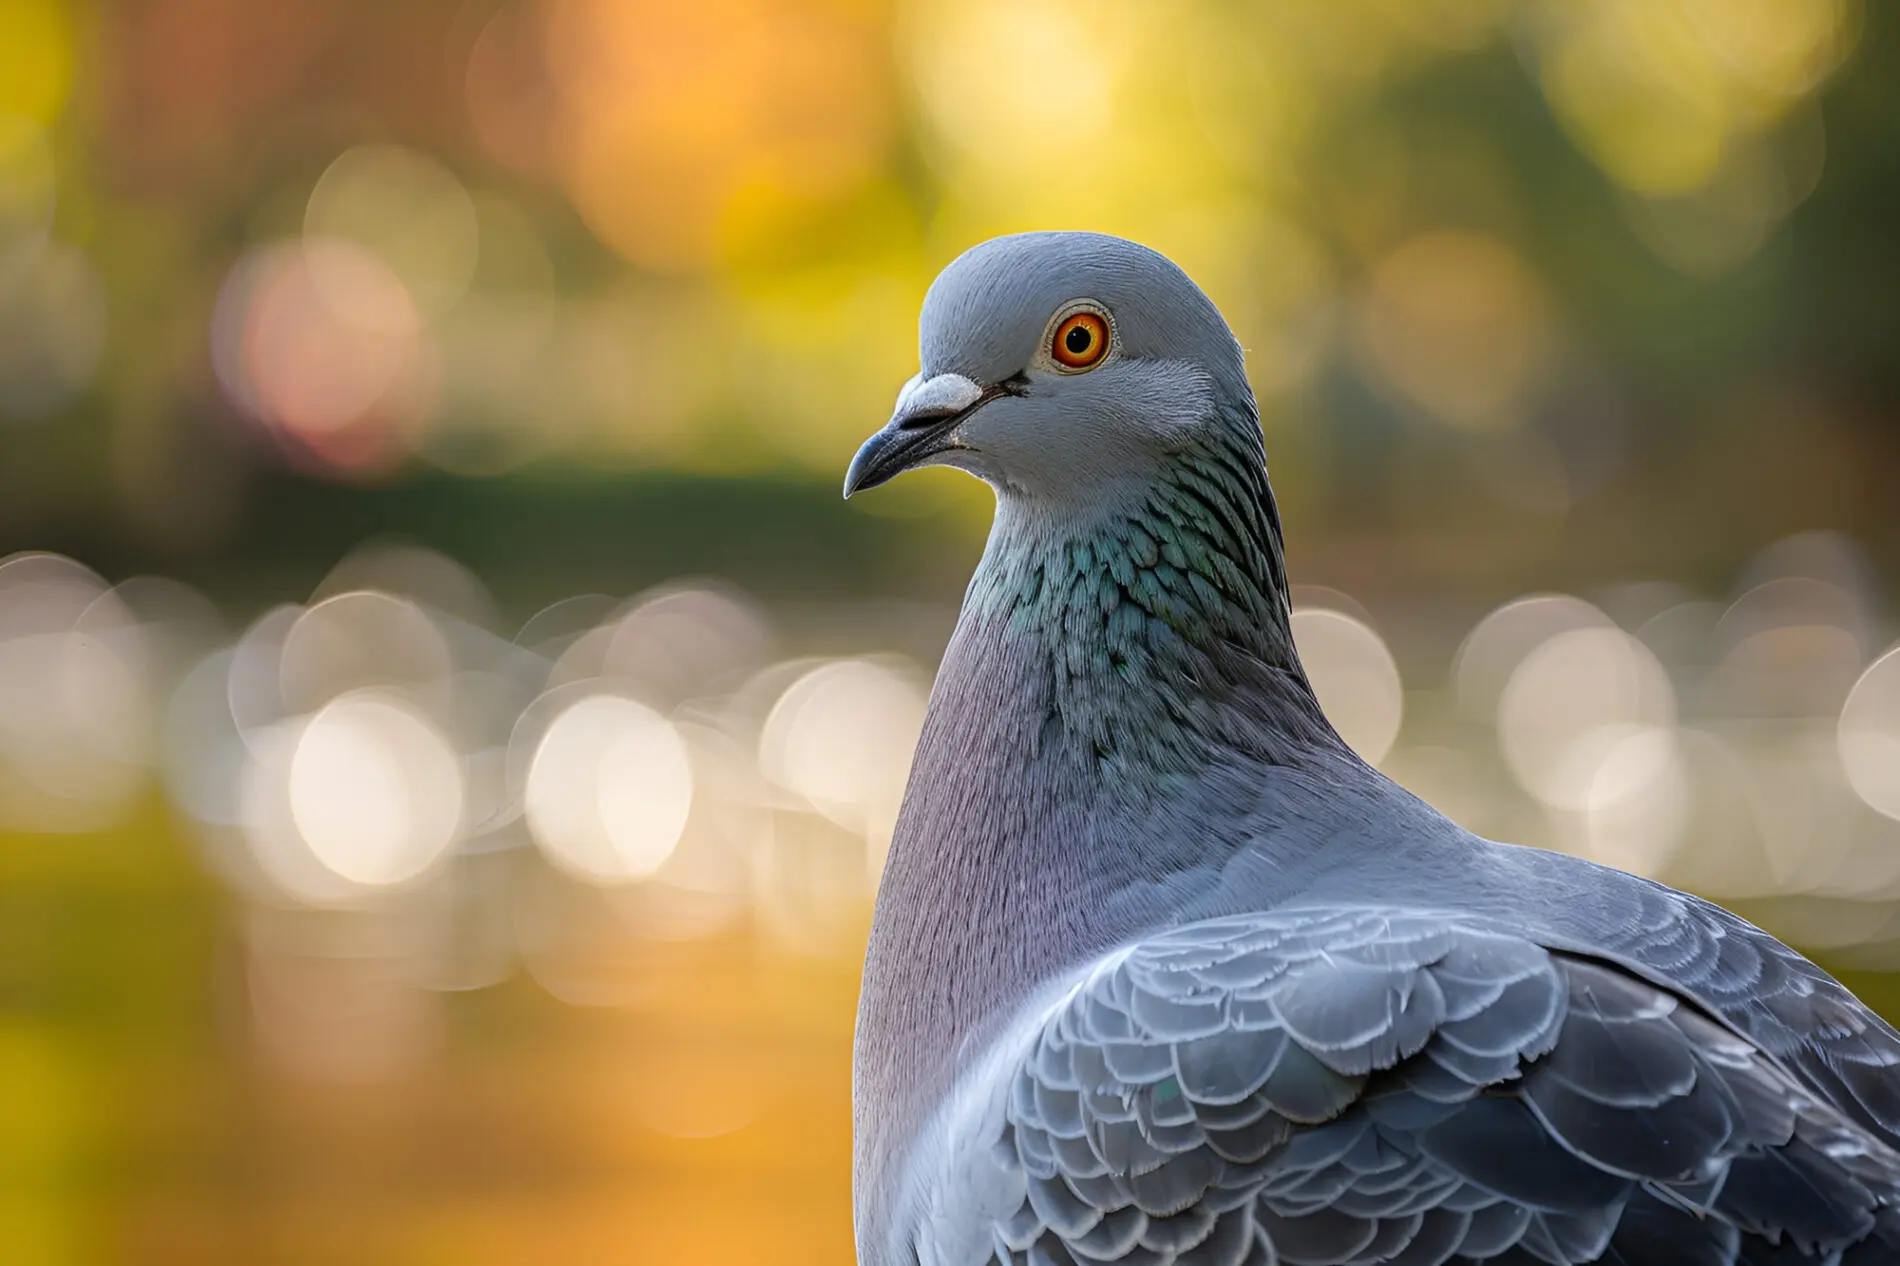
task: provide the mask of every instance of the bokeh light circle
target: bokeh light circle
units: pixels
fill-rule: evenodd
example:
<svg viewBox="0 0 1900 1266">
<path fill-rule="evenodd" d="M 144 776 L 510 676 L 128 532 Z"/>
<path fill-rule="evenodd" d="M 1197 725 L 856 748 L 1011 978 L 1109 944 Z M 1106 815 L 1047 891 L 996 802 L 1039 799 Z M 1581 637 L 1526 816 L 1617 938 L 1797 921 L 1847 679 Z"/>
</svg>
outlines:
<svg viewBox="0 0 1900 1266">
<path fill-rule="evenodd" d="M 668 718 L 632 698 L 605 693 L 584 695 L 551 721 L 536 747 L 526 777 L 524 808 L 529 830 L 546 855 L 564 870 L 591 881 L 626 881 L 650 877 L 661 869 L 680 842 L 693 803 L 693 768 L 684 740 Z"/>
<path fill-rule="evenodd" d="M 1608 728 L 1593 735 L 1594 765 L 1584 795 L 1587 837 L 1593 859 L 1651 877 L 1657 876 L 1683 840 L 1693 809 L 1689 771 L 1675 730 L 1659 725 L 1631 725 Z"/>
<path fill-rule="evenodd" d="M 296 442 L 294 450 L 346 469 L 383 467 L 406 450 L 408 432 L 431 408 L 437 386 L 433 338 L 408 287 L 386 261 L 354 241 L 341 238 L 314 238 L 256 249 L 235 264 L 221 289 L 212 321 L 212 363 L 227 397 L 247 414 Z"/>
<path fill-rule="evenodd" d="M 388 267 L 425 315 L 436 315 L 453 305 L 465 292 L 476 269 L 479 249 L 478 211 L 466 188 L 440 162 L 416 151 L 395 145 L 373 144 L 347 149 L 327 168 L 314 187 L 306 207 L 305 232 L 310 241 L 346 241 L 356 244 Z M 318 286 L 331 287 L 339 278 L 333 270 L 316 273 Z M 347 307 L 353 298 L 347 288 L 333 297 Z"/>
<path fill-rule="evenodd" d="M 424 872 L 453 845 L 460 827 L 465 792 L 461 764 L 449 743 L 425 717 L 392 697 L 362 692 L 337 699 L 315 714 L 301 730 L 288 764 L 288 796 L 292 821 L 313 855 L 330 870 L 353 883 L 377 888 L 402 883 Z"/>
<path fill-rule="evenodd" d="M 759 768 L 767 780 L 798 795 L 827 818 L 867 838 L 873 868 L 881 865 L 902 799 L 914 750 L 923 724 L 926 696 L 922 683 L 901 663 L 849 659 L 821 663 L 793 681 L 775 703 L 760 732 Z"/>
<path fill-rule="evenodd" d="M 1376 764 L 1386 756 L 1398 736 L 1403 716 L 1403 689 L 1397 664 L 1381 636 L 1365 622 L 1337 610 L 1317 608 L 1296 611 L 1292 617 L 1292 630 L 1301 661 L 1324 711 L 1345 742 L 1367 762 Z"/>
<path fill-rule="evenodd" d="M 1616 628 L 1581 628 L 1555 635 L 1526 656 L 1512 673 L 1499 700 L 1497 719 L 1499 741 L 1506 763 L 1522 787 L 1545 804 L 1558 809 L 1583 810 L 1590 808 L 1602 767 L 1638 728 L 1672 728 L 1677 718 L 1674 691 L 1662 666 L 1642 643 Z"/>
<path fill-rule="evenodd" d="M 91 831 L 112 818 L 144 783 L 155 757 L 159 707 L 150 673 L 147 632 L 101 578 L 78 563 L 58 555 L 34 553 L 0 559 L 0 826 L 43 831 Z"/>
<path fill-rule="evenodd" d="M 1460 706 L 1471 718 L 1492 723 L 1504 688 L 1524 658 L 1557 634 L 1579 628 L 1615 628 L 1613 621 L 1593 604 L 1566 594 L 1537 594 L 1515 599 L 1491 611 L 1467 634 L 1454 659 L 1453 682 Z"/>
<path fill-rule="evenodd" d="M 1848 696 L 1837 725 L 1837 741 L 1841 762 L 1851 788 L 1866 804 L 1887 817 L 1900 819 L 1900 647 L 1881 656 L 1861 674 Z"/>
</svg>

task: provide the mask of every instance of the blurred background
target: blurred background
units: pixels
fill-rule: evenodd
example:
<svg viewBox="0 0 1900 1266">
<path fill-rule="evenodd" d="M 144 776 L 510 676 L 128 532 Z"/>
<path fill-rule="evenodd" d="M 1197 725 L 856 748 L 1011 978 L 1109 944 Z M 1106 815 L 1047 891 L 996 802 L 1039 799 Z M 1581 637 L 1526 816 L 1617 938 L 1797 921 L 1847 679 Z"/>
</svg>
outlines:
<svg viewBox="0 0 1900 1266">
<path fill-rule="evenodd" d="M 1721 898 L 1817 955 L 1892 1013 L 1900 927 L 1900 11 L 1854 0 L 703 0 L 116 0 L 0 0 L 0 1260 L 24 1265 L 848 1262 L 848 1038 L 869 904 L 932 673 L 989 519 L 988 493 L 940 470 L 842 504 L 842 469 L 915 367 L 915 311 L 931 276 L 965 246 L 1002 230 L 1082 226 L 1139 237 L 1177 258 L 1219 301 L 1246 345 L 1288 533 L 1300 645 L 1330 712 L 1358 750 L 1475 831 L 1587 854 Z"/>
</svg>

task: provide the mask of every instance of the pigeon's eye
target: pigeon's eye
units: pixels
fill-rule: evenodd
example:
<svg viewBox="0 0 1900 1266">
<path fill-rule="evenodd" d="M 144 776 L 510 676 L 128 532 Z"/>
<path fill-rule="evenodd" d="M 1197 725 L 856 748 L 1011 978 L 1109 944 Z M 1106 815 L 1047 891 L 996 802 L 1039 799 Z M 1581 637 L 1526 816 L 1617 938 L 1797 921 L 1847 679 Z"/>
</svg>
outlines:
<svg viewBox="0 0 1900 1266">
<path fill-rule="evenodd" d="M 1054 330 L 1050 351 L 1059 366 L 1073 371 L 1088 370 L 1100 361 L 1110 346 L 1110 332 L 1106 320 L 1093 311 L 1079 311 L 1062 320 Z"/>
</svg>

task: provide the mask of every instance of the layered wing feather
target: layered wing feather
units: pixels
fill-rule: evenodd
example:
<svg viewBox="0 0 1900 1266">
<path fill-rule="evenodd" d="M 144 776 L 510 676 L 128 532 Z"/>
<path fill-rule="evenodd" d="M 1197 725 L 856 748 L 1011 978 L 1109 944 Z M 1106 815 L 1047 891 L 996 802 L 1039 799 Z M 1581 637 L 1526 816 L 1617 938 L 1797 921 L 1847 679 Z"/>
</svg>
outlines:
<svg viewBox="0 0 1900 1266">
<path fill-rule="evenodd" d="M 1698 898 L 1648 881 L 1631 881 L 1635 905 L 1624 920 L 1601 923 L 1592 930 L 1591 949 L 1607 958 L 1624 963 L 1713 1011 L 1788 1068 L 1801 1081 L 1890 1146 L 1900 1148 L 1900 1035 L 1819 967 L 1733 913 Z"/>
<path fill-rule="evenodd" d="M 1211 920 L 1152 937 L 1097 965 L 976 1074 L 943 1132 L 942 1164 L 926 1175 L 914 1252 L 924 1262 L 1234 1266 L 1442 1266 L 1446 1263 L 1609 1263 L 1630 1266 L 1828 1263 L 1839 1266 L 1900 1260 L 1900 1159 L 1877 1135 L 1784 1068 L 1765 1045 L 1621 967 L 1551 950 L 1477 919 L 1399 911 L 1307 909 Z"/>
</svg>

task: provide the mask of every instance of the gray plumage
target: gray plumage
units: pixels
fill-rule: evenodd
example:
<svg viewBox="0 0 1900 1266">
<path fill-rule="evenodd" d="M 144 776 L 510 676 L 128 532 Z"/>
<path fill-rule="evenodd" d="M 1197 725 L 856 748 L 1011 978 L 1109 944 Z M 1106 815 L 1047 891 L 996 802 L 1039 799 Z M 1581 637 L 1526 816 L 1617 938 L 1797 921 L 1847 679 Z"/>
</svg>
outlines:
<svg viewBox="0 0 1900 1266">
<path fill-rule="evenodd" d="M 1464 831 L 1360 762 L 1326 724 L 1292 646 L 1278 520 L 1240 351 L 1211 302 L 1169 261 L 1127 241 L 1088 234 L 1026 234 L 981 245 L 952 264 L 932 288 L 922 316 L 922 372 L 852 466 L 848 493 L 927 462 L 962 466 L 997 489 L 997 518 L 939 674 L 878 900 L 860 1006 L 854 1079 L 856 1216 L 860 1259 L 871 1266 L 1094 1263 L 1322 1266 L 1862 1264 L 1900 1260 L 1900 1037 L 1820 969 L 1735 915 L 1664 886 L 1563 855 L 1491 843 Z M 1049 340 L 1079 310 L 1100 313 L 1110 344 L 1094 365 L 1067 366 Z"/>
</svg>

